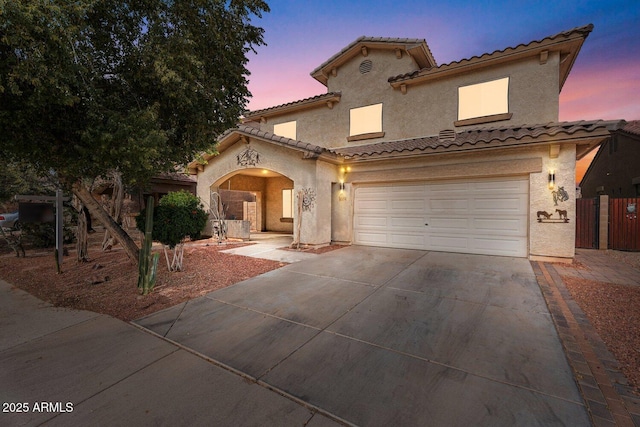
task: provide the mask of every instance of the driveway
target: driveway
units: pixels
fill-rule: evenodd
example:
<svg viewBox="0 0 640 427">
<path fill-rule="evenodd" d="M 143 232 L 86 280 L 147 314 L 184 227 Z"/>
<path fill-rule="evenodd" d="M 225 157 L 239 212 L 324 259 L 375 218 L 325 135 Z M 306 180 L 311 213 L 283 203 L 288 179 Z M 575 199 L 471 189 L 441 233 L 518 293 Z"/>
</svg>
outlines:
<svg viewBox="0 0 640 427">
<path fill-rule="evenodd" d="M 290 398 L 334 419 L 359 425 L 546 425 L 587 425 L 591 424 L 529 261 L 525 259 L 352 246 L 298 262 L 141 319 L 136 323 Z"/>
</svg>

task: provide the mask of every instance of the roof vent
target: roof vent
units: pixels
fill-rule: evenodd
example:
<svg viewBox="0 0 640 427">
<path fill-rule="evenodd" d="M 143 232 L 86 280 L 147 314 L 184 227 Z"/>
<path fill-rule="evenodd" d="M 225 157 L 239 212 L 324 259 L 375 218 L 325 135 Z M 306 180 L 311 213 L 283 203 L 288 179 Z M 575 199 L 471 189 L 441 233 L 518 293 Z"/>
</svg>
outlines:
<svg viewBox="0 0 640 427">
<path fill-rule="evenodd" d="M 362 61 L 359 67 L 359 70 L 361 74 L 365 74 L 371 71 L 372 69 L 372 61 L 370 60 L 366 60 Z"/>
<path fill-rule="evenodd" d="M 456 132 L 450 129 L 440 130 L 438 137 L 438 141 L 454 141 L 456 138 Z"/>
</svg>

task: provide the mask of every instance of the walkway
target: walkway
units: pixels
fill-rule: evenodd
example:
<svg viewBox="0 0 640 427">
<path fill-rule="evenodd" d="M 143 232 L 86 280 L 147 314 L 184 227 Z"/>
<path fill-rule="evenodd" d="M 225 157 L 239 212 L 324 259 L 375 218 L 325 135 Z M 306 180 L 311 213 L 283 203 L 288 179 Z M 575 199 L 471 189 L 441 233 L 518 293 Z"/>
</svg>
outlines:
<svg viewBox="0 0 640 427">
<path fill-rule="evenodd" d="M 640 427 L 640 397 L 632 392 L 620 370 L 617 362 L 566 288 L 561 276 L 577 277 L 607 283 L 623 284 L 632 286 L 640 285 L 640 271 L 598 250 L 577 249 L 575 264 L 554 264 L 538 262 L 532 262 L 536 277 L 545 298 L 570 364 L 593 423 L 597 427 L 621 426 L 628 427 Z"/>
</svg>

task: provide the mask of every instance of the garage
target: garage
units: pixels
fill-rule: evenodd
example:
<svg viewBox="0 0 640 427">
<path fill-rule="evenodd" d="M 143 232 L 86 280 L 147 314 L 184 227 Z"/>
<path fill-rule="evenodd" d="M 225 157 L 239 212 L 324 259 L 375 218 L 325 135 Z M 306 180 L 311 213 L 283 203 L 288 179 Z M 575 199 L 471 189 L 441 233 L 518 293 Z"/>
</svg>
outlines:
<svg viewBox="0 0 640 427">
<path fill-rule="evenodd" d="M 528 253 L 528 228 L 529 182 L 526 176 L 508 179 L 492 180 L 476 180 L 412 183 L 398 183 L 382 185 L 357 185 L 355 189 L 354 212 L 354 243 L 360 245 L 416 249 L 464 253 L 526 257 Z"/>
</svg>

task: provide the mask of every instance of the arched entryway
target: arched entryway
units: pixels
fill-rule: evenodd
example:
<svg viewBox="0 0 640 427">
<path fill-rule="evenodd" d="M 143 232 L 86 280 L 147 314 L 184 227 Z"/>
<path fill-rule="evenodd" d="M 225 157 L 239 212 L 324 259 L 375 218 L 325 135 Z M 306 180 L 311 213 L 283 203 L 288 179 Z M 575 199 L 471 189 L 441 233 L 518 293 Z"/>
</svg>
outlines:
<svg viewBox="0 0 640 427">
<path fill-rule="evenodd" d="M 218 193 L 222 202 L 226 220 L 240 220 L 251 221 L 251 232 L 275 232 L 293 234 L 293 194 L 294 182 L 289 178 L 272 170 L 256 168 L 246 168 L 227 175 L 214 182 L 210 187 L 212 194 Z"/>
</svg>

